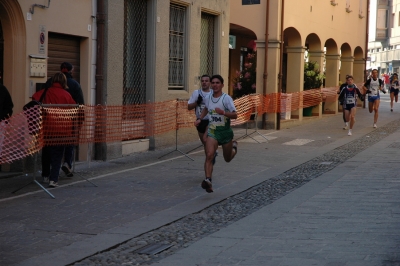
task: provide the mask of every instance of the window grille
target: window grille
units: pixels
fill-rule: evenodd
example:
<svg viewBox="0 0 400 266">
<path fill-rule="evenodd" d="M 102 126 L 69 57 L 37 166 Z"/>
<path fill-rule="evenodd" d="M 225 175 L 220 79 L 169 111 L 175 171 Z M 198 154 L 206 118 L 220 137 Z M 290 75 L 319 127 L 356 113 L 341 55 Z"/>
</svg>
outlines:
<svg viewBox="0 0 400 266">
<path fill-rule="evenodd" d="M 184 90 L 184 66 L 185 62 L 184 58 L 185 46 L 185 21 L 186 7 L 174 4 L 170 4 L 170 14 L 169 37 L 169 67 L 168 88 L 171 90 Z"/>
<path fill-rule="evenodd" d="M 146 102 L 146 54 L 147 10 L 147 0 L 125 0 L 124 5 L 125 5 L 124 12 L 125 27 L 124 38 L 124 51 L 123 98 L 123 105 L 140 104 Z"/>
<path fill-rule="evenodd" d="M 206 13 L 202 13 L 201 18 L 201 25 L 200 48 L 200 75 L 209 74 L 211 77 L 214 73 L 214 68 L 213 70 L 214 62 L 214 42 L 215 16 Z"/>
</svg>

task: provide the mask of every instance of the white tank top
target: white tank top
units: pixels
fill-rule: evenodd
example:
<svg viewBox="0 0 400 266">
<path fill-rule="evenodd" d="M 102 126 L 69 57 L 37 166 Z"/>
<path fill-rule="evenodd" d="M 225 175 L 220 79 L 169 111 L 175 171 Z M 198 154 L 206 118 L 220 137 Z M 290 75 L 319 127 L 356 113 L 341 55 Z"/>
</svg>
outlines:
<svg viewBox="0 0 400 266">
<path fill-rule="evenodd" d="M 377 96 L 379 94 L 379 90 L 380 84 L 378 77 L 375 81 L 372 77 L 370 83 L 369 88 L 371 92 L 369 95 L 370 96 Z"/>
</svg>

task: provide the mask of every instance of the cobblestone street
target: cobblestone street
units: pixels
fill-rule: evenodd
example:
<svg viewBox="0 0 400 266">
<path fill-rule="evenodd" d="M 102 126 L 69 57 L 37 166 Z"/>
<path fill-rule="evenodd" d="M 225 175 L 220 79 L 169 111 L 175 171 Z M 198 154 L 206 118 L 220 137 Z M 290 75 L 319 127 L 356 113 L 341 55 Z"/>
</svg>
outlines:
<svg viewBox="0 0 400 266">
<path fill-rule="evenodd" d="M 260 131 L 269 141 L 253 133 L 251 138 L 240 139 L 237 156 L 230 164 L 223 162 L 222 155 L 217 157 L 213 181 L 214 193 L 208 194 L 199 186 L 203 177 L 204 152 L 199 148 L 190 154 L 194 162 L 176 152 L 164 158 L 156 159 L 174 148 L 138 154 L 107 162 L 80 163 L 76 167 L 77 174 L 71 179 L 61 178 L 61 187 L 49 190 L 57 197 L 53 199 L 33 184 L 14 194 L 9 193 L 31 180 L 29 175 L 0 179 L 1 265 L 261 265 L 398 265 L 400 243 L 399 226 L 400 200 L 399 195 L 399 137 L 400 120 L 397 112 L 390 113 L 386 97 L 382 100 L 377 130 L 372 127 L 372 115 L 365 109 L 358 108 L 357 121 L 350 137 L 344 129 L 341 115 L 326 115 L 321 119 L 309 118 L 300 126 L 288 127 L 283 122 L 281 131 Z M 169 248 L 154 255 L 141 253 L 139 249 L 151 244 L 165 244 Z M 197 142 L 179 146 L 180 150 L 187 151 L 199 146 Z M 235 128 L 235 138 L 242 136 L 246 130 Z M 81 179 L 79 175 L 89 178 L 97 187 Z"/>
</svg>

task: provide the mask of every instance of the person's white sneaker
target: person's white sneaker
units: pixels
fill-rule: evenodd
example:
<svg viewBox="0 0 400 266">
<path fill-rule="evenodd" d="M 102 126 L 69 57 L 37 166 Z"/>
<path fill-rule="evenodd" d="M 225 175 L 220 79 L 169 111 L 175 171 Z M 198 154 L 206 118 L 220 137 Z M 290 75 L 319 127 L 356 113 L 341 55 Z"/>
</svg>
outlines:
<svg viewBox="0 0 400 266">
<path fill-rule="evenodd" d="M 53 181 L 50 181 L 49 186 L 49 187 L 54 188 L 54 187 L 58 187 L 58 183 Z"/>
<path fill-rule="evenodd" d="M 43 183 L 44 183 L 48 184 L 49 182 L 49 177 L 43 177 Z"/>
<path fill-rule="evenodd" d="M 344 130 L 348 129 L 348 122 L 345 122 L 345 126 L 343 128 Z"/>
<path fill-rule="evenodd" d="M 352 135 L 352 131 L 350 130 L 349 129 L 348 136 L 351 136 Z"/>
<path fill-rule="evenodd" d="M 377 126 L 375 122 L 373 125 L 373 128 L 377 128 Z"/>
</svg>

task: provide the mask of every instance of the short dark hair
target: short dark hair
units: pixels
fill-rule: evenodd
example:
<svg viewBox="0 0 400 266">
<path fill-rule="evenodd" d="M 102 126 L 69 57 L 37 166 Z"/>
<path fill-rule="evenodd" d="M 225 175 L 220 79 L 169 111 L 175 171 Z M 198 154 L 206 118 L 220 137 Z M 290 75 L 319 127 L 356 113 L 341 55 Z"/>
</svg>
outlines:
<svg viewBox="0 0 400 266">
<path fill-rule="evenodd" d="M 372 69 L 371 74 L 373 71 L 377 71 L 378 73 L 378 69 Z"/>
<path fill-rule="evenodd" d="M 72 71 L 73 67 L 73 65 L 71 63 L 67 62 L 63 62 L 60 66 L 61 73 L 62 72 L 68 72 Z"/>
<path fill-rule="evenodd" d="M 207 74 L 205 74 L 201 76 L 200 79 L 200 80 L 205 77 L 208 77 L 211 82 L 211 77 Z"/>
<path fill-rule="evenodd" d="M 215 76 L 214 74 L 211 78 L 211 81 L 216 78 L 217 79 L 222 83 L 220 84 L 224 84 L 224 80 L 221 75 L 217 74 Z"/>
<path fill-rule="evenodd" d="M 350 78 L 353 79 L 353 76 L 351 75 L 346 75 L 346 80 Z"/>
</svg>

